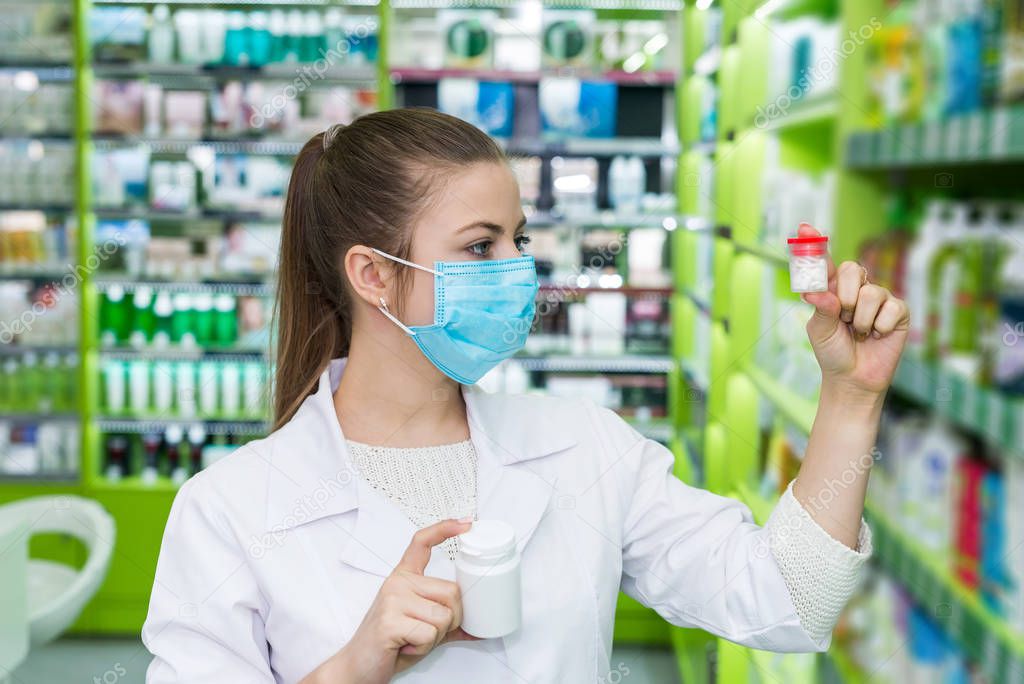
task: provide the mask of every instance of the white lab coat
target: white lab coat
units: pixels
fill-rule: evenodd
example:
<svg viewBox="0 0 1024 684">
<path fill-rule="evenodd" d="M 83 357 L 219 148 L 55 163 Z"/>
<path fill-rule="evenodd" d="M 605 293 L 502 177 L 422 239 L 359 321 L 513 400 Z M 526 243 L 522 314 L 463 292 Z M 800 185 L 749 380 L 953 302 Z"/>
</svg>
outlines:
<svg viewBox="0 0 1024 684">
<path fill-rule="evenodd" d="M 673 454 L 665 447 L 643 437 L 611 411 L 585 402 L 550 397 L 488 394 L 475 387 L 463 388 L 472 440 L 478 455 L 478 518 L 504 520 L 515 528 L 522 556 L 523 622 L 519 631 L 505 638 L 445 644 L 396 678 L 403 682 L 584 682 L 607 681 L 616 601 L 620 588 L 676 625 L 697 627 L 754 648 L 793 652 L 822 650 L 828 644 L 805 633 L 763 531 L 743 504 L 684 484 L 672 475 Z M 176 497 L 164 534 L 143 641 L 154 655 L 146 682 L 216 683 L 297 682 L 343 646 L 353 635 L 381 584 L 402 555 L 416 529 L 398 508 L 367 485 L 350 463 L 331 399 L 345 362 L 340 359 L 321 377 L 318 389 L 283 429 L 246 446 L 186 482 Z M 454 580 L 453 564 L 439 547 L 435 548 L 425 574 Z"/>
</svg>

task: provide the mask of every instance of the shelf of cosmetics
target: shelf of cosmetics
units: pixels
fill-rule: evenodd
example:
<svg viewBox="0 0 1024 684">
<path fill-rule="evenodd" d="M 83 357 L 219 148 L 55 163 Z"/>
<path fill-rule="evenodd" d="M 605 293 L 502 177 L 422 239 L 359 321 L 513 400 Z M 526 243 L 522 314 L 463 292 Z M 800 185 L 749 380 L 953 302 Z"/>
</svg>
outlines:
<svg viewBox="0 0 1024 684">
<path fill-rule="evenodd" d="M 50 2 L 16 3 L 4 3 L 4 20 L 0 25 L 0 62 L 12 64 L 36 64 L 71 63 L 73 39 L 70 31 L 74 25 L 72 2 Z"/>
<path fill-rule="evenodd" d="M 132 209 L 181 214 L 185 219 L 207 210 L 252 211 L 268 217 L 280 214 L 290 173 L 290 158 L 270 154 L 218 152 L 211 146 L 203 143 L 188 143 L 180 147 L 184 159 L 163 159 L 153 143 L 128 143 L 97 149 L 93 155 L 93 197 L 98 213 L 110 209 Z M 512 164 L 521 184 L 524 203 L 537 205 L 539 201 L 554 205 L 547 208 L 568 218 L 594 216 L 600 208 L 610 207 L 627 215 L 670 214 L 677 208 L 669 180 L 675 172 L 675 160 L 610 155 L 602 160 L 592 156 L 556 157 L 550 160 L 551 187 L 542 186 L 542 161 L 537 157 L 512 158 Z"/>
<path fill-rule="evenodd" d="M 131 75 L 132 69 L 101 69 L 92 94 L 92 130 L 97 136 L 178 140 L 260 140 L 299 143 L 335 123 L 346 123 L 377 108 L 376 90 L 359 84 L 339 85 L 336 81 L 316 80 L 299 91 L 292 81 L 267 77 L 256 81 L 207 72 L 185 77 L 148 73 L 146 80 Z M 658 140 L 657 122 L 637 130 L 638 121 L 618 118 L 618 107 L 630 112 L 633 106 L 614 80 L 584 80 L 570 76 L 538 76 L 536 94 L 526 97 L 521 111 L 516 108 L 519 85 L 510 80 L 488 80 L 486 75 L 475 77 L 437 77 L 435 99 L 412 104 L 428 104 L 470 122 L 498 139 L 517 138 L 517 123 L 528 129 L 532 124 L 517 121 L 517 112 L 528 123 L 535 118 L 544 138 L 606 140 L 628 136 Z M 649 154 L 671 153 L 673 146 L 653 147 Z M 281 147 L 281 154 L 295 153 L 299 146 Z M 518 138 L 536 137 L 520 131 Z M 646 100 L 635 105 L 651 107 Z"/>
<path fill-rule="evenodd" d="M 79 297 L 71 283 L 42 281 L 29 279 L 0 280 L 0 350 L 9 348 L 13 345 L 39 347 L 76 346 L 79 315 Z"/>
<path fill-rule="evenodd" d="M 585 398 L 617 412 L 644 435 L 666 443 L 673 435 L 671 418 L 667 414 L 668 379 L 666 373 L 610 372 L 595 370 L 593 375 L 567 371 L 555 365 L 553 370 L 542 373 L 528 360 L 513 357 L 500 365 L 479 382 L 486 391 L 521 394 L 538 393 L 576 399 Z"/>
<path fill-rule="evenodd" d="M 99 476 L 104 483 L 119 486 L 136 485 L 143 488 L 176 488 L 193 475 L 228 455 L 255 436 L 248 434 L 210 434 L 203 423 L 159 425 L 143 433 L 108 433 L 103 436 L 102 451 L 102 469 Z"/>
<path fill-rule="evenodd" d="M 891 230 L 861 246 L 861 261 L 867 266 L 873 281 L 884 285 L 907 300 L 911 314 L 909 350 L 956 373 L 978 387 L 990 387 L 1006 395 L 1024 395 L 1024 203 L 980 200 L 968 203 L 934 199 L 915 204 L 895 196 L 890 209 Z"/>
<path fill-rule="evenodd" d="M 903 682 L 1016 682 L 1024 675 L 1024 556 L 1018 541 L 1024 533 L 1024 510 L 1020 510 L 1024 485 L 1024 464 L 1017 462 L 999 467 L 986 460 L 988 454 L 939 419 L 914 412 L 894 412 L 890 406 L 883 418 L 877 446 L 853 467 L 872 469 L 865 514 L 873 533 L 874 558 L 881 572 L 869 574 L 848 606 L 834 632 L 833 646 L 848 655 L 856 681 Z M 774 491 L 771 500 L 797 475 L 806 445 L 806 427 L 769 442 L 762 488 Z M 826 490 L 817 497 L 824 503 L 839 492 Z M 955 671 L 959 677 L 941 676 Z"/>
<path fill-rule="evenodd" d="M 1024 10 L 1017 0 L 994 0 L 982 2 L 949 3 L 942 0 L 916 0 L 897 3 L 871 34 L 866 81 L 869 87 L 868 119 L 877 125 L 941 120 L 945 117 L 973 112 L 1002 103 L 1017 101 L 1024 97 L 1024 62 L 1020 58 L 1024 45 Z"/>
<path fill-rule="evenodd" d="M 114 136 L 160 138 L 175 140 L 261 139 L 303 142 L 316 133 L 336 123 L 346 123 L 361 115 L 377 110 L 376 94 L 374 89 L 339 85 L 330 81 L 313 81 L 311 87 L 297 91 L 292 80 L 239 80 L 212 81 L 200 75 L 166 81 L 148 73 L 148 80 L 101 78 L 95 79 L 92 98 L 92 130 L 96 136 Z M 294 145 L 287 150 L 294 154 L 299 148 Z M 105 77 L 109 70 L 100 70 Z"/>
<path fill-rule="evenodd" d="M 80 437 L 78 421 L 73 419 L 19 418 L 5 413 L 0 420 L 0 482 L 25 479 L 44 480 L 74 481 L 78 478 Z"/>
<path fill-rule="evenodd" d="M 70 211 L 74 201 L 74 145 L 68 140 L 14 139 L 0 140 L 0 207 L 50 208 Z"/>
<path fill-rule="evenodd" d="M 23 414 L 27 416 L 46 414 L 69 414 L 77 410 L 78 353 L 68 348 L 51 347 L 27 348 L 3 344 L 0 348 L 0 413 L 9 416 Z"/>
<path fill-rule="evenodd" d="M 252 360 L 245 357 L 233 357 L 178 360 L 155 360 L 144 358 L 124 358 L 105 356 L 100 360 L 101 390 L 100 414 L 110 419 L 124 417 L 159 420 L 203 418 L 221 420 L 261 420 L 266 417 L 268 408 L 268 389 L 272 368 L 266 360 Z"/>
<path fill-rule="evenodd" d="M 157 4 L 151 8 L 127 4 L 119 6 L 94 6 L 90 14 L 90 31 L 95 59 L 110 61 L 148 61 L 153 63 L 216 64 L 253 67 L 285 63 L 323 65 L 324 69 L 369 65 L 378 60 L 378 16 L 366 8 L 305 8 L 231 9 L 179 7 Z M 528 16 L 517 8 L 506 16 L 494 9 L 439 9 L 422 12 L 399 11 L 394 18 L 391 64 L 426 67 L 493 68 L 531 71 L 544 67 L 569 67 L 633 72 L 654 70 L 679 63 L 670 43 L 677 23 L 669 19 L 600 19 L 593 10 L 544 8 L 540 17 Z"/>
<path fill-rule="evenodd" d="M 937 606 L 945 606 L 945 627 L 950 637 L 968 650 L 968 655 L 991 671 L 995 681 L 1009 681 L 1005 673 L 1015 669 L 1019 675 L 1024 673 L 1024 580 L 1024 548 L 1018 541 L 1024 537 L 1024 460 L 991 460 L 990 453 L 937 417 L 914 412 L 888 413 L 883 422 L 868 494 L 873 519 L 881 516 L 882 528 L 892 524 L 886 520 L 898 520 L 899 536 L 912 541 L 919 557 L 929 559 L 930 567 L 920 568 L 913 580 L 918 592 L 931 597 Z M 900 574 L 910 574 L 884 539 L 880 539 L 877 553 Z M 955 605 L 975 598 L 981 603 L 977 608 Z"/>
<path fill-rule="evenodd" d="M 48 215 L 41 211 L 0 211 L 0 279 L 23 275 L 31 276 L 60 275 L 69 270 L 69 265 L 75 260 L 75 232 L 71 221 L 67 221 L 65 216 Z"/>
<path fill-rule="evenodd" d="M 171 283 L 130 283 L 120 284 L 100 283 L 100 346 L 105 349 L 120 349 L 149 350 L 155 352 L 171 350 L 209 350 L 231 352 L 263 352 L 269 348 L 269 323 L 272 305 L 269 288 L 257 285 L 207 284 L 186 285 Z"/>
<path fill-rule="evenodd" d="M 371 8 L 277 8 L 248 10 L 207 7 L 176 7 L 173 12 L 166 3 L 151 6 L 92 6 L 89 16 L 89 32 L 94 59 L 98 61 L 147 61 L 159 64 L 178 63 L 198 65 L 211 64 L 257 67 L 273 64 L 308 64 L 320 62 L 330 68 L 374 64 L 378 57 L 378 16 Z"/>
<path fill-rule="evenodd" d="M 862 169 L 925 166 L 939 164 L 995 163 L 1024 160 L 1024 105 L 994 107 L 919 123 L 892 124 L 879 131 L 868 131 L 851 134 L 846 143 L 846 163 L 849 168 Z M 946 172 L 935 175 L 935 185 L 940 188 L 953 188 L 953 173 Z"/>
<path fill-rule="evenodd" d="M 72 69 L 55 69 L 45 73 L 0 67 L 0 136 L 26 135 L 45 136 L 69 136 L 73 130 L 74 94 L 71 82 Z"/>
</svg>

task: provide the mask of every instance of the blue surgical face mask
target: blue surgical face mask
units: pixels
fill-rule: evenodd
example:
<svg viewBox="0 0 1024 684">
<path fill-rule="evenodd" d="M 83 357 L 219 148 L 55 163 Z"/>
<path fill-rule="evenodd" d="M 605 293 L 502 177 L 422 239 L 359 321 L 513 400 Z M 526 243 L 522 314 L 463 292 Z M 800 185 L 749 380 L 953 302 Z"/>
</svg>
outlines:
<svg viewBox="0 0 1024 684">
<path fill-rule="evenodd" d="M 502 361 L 512 356 L 524 346 L 535 314 L 535 299 L 538 287 L 534 258 L 529 256 L 501 260 L 481 261 L 435 262 L 434 270 L 374 249 L 375 253 L 402 264 L 434 274 L 434 321 L 432 325 L 406 326 L 391 313 L 382 298 L 379 310 L 409 335 L 423 353 L 439 370 L 460 383 L 473 384 Z"/>
</svg>

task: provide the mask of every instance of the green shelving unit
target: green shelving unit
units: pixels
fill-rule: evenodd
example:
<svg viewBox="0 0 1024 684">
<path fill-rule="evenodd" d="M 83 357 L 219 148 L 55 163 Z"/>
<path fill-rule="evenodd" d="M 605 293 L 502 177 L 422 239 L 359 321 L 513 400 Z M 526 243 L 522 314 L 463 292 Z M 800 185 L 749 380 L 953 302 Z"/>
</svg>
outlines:
<svg viewBox="0 0 1024 684">
<path fill-rule="evenodd" d="M 788 257 L 784 244 L 761 243 L 761 183 L 766 136 L 776 136 L 782 166 L 810 171 L 837 169 L 830 249 L 836 262 L 856 258 L 859 244 L 886 231 L 885 199 L 893 178 L 934 188 L 934 173 L 952 165 L 958 188 L 986 187 L 970 173 L 1000 164 L 1016 170 L 1024 152 L 1024 127 L 1019 107 L 1003 107 L 938 122 L 870 131 L 867 115 L 868 73 L 864 49 L 845 57 L 839 68 L 839 96 L 795 102 L 784 114 L 764 120 L 764 94 L 757 85 L 767 80 L 766 21 L 814 15 L 839 18 L 841 36 L 886 14 L 882 0 L 756 0 L 752 2 L 720 3 L 724 16 L 721 46 L 713 65 L 694 74 L 695 81 L 716 76 L 720 90 L 717 142 L 709 148 L 715 156 L 715 289 L 710 298 L 713 322 L 707 338 L 713 354 L 706 384 L 708 407 L 702 442 L 703 486 L 746 502 L 761 523 L 776 502 L 758 490 L 761 473 L 758 461 L 765 413 L 774 416 L 773 435 L 787 428 L 805 436 L 810 432 L 817 406 L 813 398 L 797 394 L 761 365 L 756 356 L 764 292 L 799 306 L 797 296 L 788 292 Z M 942 629 L 994 681 L 1024 681 L 1023 639 L 912 539 L 871 500 L 865 514 L 874 532 L 877 563 L 925 606 L 939 607 Z M 932 362 L 907 353 L 894 380 L 894 391 L 981 437 L 1011 458 L 1022 457 L 1024 403 L 998 392 L 974 384 Z M 681 673 L 700 672 L 703 681 L 739 682 L 777 678 L 755 651 L 721 641 L 695 650 L 680 638 L 675 640 Z M 831 650 L 818 660 L 815 670 L 819 681 L 871 682 L 871 674 L 860 670 L 842 644 L 834 641 Z M 699 10 L 687 7 L 688 36 L 701 37 Z M 689 67 L 707 56 L 694 49 L 686 52 Z M 711 674 L 701 669 L 710 657 L 717 663 Z"/>
</svg>

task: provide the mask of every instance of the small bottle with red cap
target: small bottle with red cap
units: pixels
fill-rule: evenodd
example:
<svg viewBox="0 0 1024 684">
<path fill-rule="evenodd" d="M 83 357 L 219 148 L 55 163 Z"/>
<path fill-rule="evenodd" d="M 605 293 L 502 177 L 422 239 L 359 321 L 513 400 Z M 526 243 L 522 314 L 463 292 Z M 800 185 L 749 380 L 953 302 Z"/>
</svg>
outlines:
<svg viewBox="0 0 1024 684">
<path fill-rule="evenodd" d="M 798 293 L 819 292 L 828 290 L 828 236 L 795 236 L 788 239 L 791 291 Z"/>
</svg>

